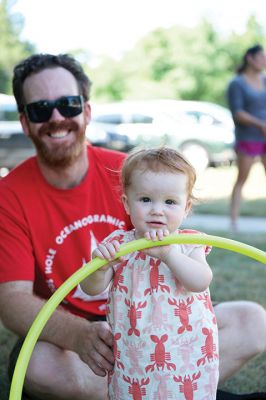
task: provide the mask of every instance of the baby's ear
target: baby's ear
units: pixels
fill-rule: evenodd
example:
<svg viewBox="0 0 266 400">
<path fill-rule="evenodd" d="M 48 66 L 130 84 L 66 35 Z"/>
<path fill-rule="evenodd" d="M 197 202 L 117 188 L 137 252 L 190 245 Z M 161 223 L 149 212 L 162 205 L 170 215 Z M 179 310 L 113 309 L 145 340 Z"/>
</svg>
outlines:
<svg viewBox="0 0 266 400">
<path fill-rule="evenodd" d="M 185 215 L 187 216 L 189 213 L 192 207 L 192 201 L 193 200 L 189 199 L 188 198 L 185 210 Z"/>
<path fill-rule="evenodd" d="M 122 194 L 121 199 L 124 206 L 125 210 L 128 215 L 130 215 L 129 205 L 128 203 L 128 199 L 126 195 L 127 194 Z"/>
</svg>

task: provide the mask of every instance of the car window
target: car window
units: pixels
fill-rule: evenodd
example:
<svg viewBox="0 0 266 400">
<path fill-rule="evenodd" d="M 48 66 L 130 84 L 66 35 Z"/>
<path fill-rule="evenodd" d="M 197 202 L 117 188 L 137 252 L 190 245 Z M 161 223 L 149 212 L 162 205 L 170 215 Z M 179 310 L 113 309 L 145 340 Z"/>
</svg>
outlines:
<svg viewBox="0 0 266 400">
<path fill-rule="evenodd" d="M 221 124 L 221 121 L 220 121 L 213 116 L 207 113 L 202 112 L 198 111 L 188 111 L 187 113 L 190 117 L 194 118 L 196 122 L 207 125 L 217 125 Z"/>
<path fill-rule="evenodd" d="M 93 117 L 93 120 L 97 122 L 112 124 L 117 125 L 122 123 L 122 115 L 120 114 L 106 114 L 104 115 L 100 115 Z"/>
<path fill-rule="evenodd" d="M 0 105 L 0 121 L 18 121 L 19 119 L 19 118 L 16 106 L 11 104 L 2 105 L 4 104 Z"/>
<path fill-rule="evenodd" d="M 139 123 L 146 124 L 146 123 L 148 124 L 153 122 L 153 118 L 151 116 L 135 113 L 137 114 L 132 114 L 131 122 L 134 123 Z"/>
</svg>

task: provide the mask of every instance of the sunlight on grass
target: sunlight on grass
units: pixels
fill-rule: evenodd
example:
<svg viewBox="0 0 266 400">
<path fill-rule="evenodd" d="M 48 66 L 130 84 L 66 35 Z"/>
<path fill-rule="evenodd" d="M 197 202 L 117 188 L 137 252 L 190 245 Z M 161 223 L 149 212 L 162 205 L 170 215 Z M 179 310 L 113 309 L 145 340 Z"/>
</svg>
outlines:
<svg viewBox="0 0 266 400">
<path fill-rule="evenodd" d="M 196 183 L 195 192 L 196 196 L 203 200 L 217 200 L 223 198 L 230 197 L 231 193 L 237 174 L 237 168 L 234 166 L 225 166 L 227 167 L 213 168 L 208 168 L 203 174 L 199 176 Z M 266 181 L 264 169 L 261 163 L 257 162 L 253 167 L 243 190 L 243 198 L 249 200 L 260 199 L 262 198 L 266 199 Z"/>
<path fill-rule="evenodd" d="M 198 177 L 195 187 L 194 195 L 198 198 L 199 202 L 195 204 L 193 208 L 195 213 L 206 214 L 229 215 L 230 198 L 232 189 L 237 175 L 237 170 L 235 166 L 228 167 L 212 168 L 208 168 L 202 175 Z M 241 205 L 241 215 L 259 217 L 266 217 L 266 179 L 264 169 L 260 163 L 256 163 L 253 167 L 250 175 L 243 190 L 243 199 Z"/>
</svg>

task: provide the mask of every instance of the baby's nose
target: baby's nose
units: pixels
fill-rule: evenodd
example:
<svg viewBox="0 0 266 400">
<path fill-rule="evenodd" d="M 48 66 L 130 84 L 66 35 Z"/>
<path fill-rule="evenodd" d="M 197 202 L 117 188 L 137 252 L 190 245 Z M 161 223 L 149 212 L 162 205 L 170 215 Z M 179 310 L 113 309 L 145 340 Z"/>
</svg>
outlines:
<svg viewBox="0 0 266 400">
<path fill-rule="evenodd" d="M 162 204 L 158 203 L 154 203 L 152 208 L 152 212 L 155 214 L 163 214 L 163 208 Z"/>
</svg>

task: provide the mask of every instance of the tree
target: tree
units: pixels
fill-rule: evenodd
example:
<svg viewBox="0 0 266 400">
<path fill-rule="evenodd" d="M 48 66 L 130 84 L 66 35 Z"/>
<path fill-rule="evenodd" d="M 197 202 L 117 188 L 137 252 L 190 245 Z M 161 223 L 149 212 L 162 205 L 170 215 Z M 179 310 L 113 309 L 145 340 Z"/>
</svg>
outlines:
<svg viewBox="0 0 266 400">
<path fill-rule="evenodd" d="M 189 28 L 181 26 L 174 26 L 168 29 L 158 28 L 138 41 L 133 49 L 129 51 L 118 61 L 107 59 L 98 68 L 94 68 L 93 72 L 95 76 L 95 99 L 99 100 L 140 99 L 165 98 L 198 100 L 209 101 L 224 105 L 226 104 L 225 93 L 229 81 L 235 71 L 236 66 L 240 63 L 244 53 L 247 48 L 257 43 L 265 44 L 266 40 L 264 30 L 253 15 L 246 22 L 245 33 L 237 34 L 232 31 L 227 36 L 216 30 L 215 26 L 208 20 L 202 19 L 198 25 L 193 28 Z"/>
<path fill-rule="evenodd" d="M 11 10 L 14 4 L 14 0 L 0 0 L 0 75 L 0 93 L 11 93 L 11 82 L 14 66 L 21 60 L 34 52 L 34 46 L 30 43 L 26 41 L 22 41 L 19 39 L 23 26 L 23 20 L 21 15 L 12 13 Z"/>
</svg>

